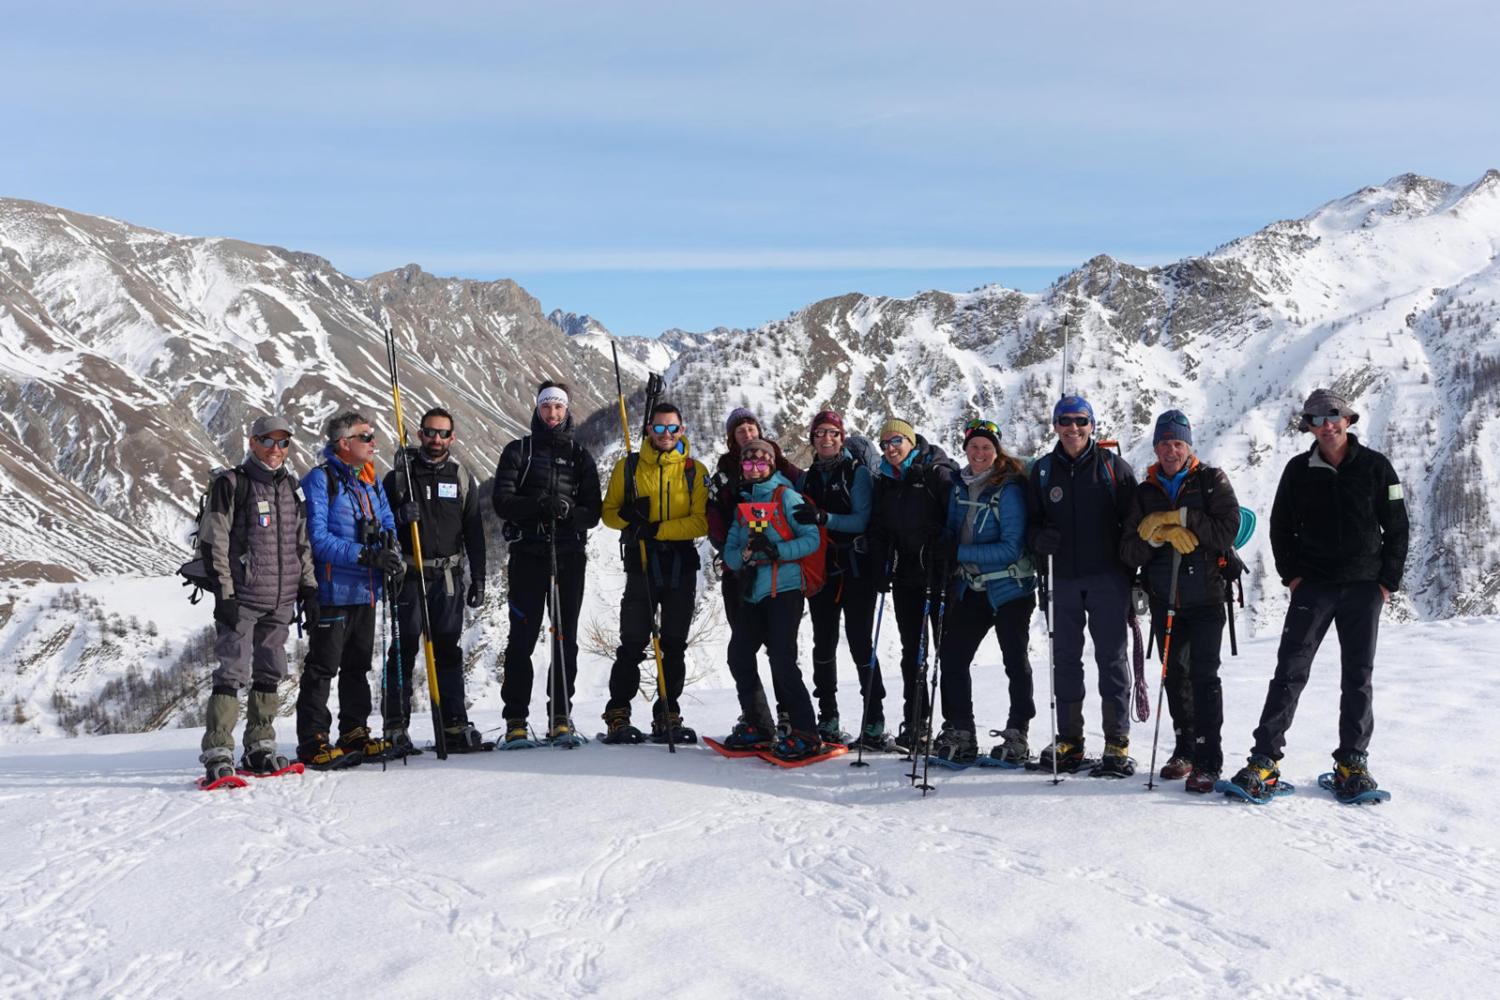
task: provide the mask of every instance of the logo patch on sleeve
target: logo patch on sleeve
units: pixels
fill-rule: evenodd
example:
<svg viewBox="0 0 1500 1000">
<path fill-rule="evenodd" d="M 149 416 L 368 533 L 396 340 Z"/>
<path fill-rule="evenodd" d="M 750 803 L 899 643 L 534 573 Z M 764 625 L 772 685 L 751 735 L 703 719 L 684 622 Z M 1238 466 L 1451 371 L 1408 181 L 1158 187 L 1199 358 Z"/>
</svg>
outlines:
<svg viewBox="0 0 1500 1000">
<path fill-rule="evenodd" d="M 1404 499 L 1404 494 L 1402 485 L 1398 483 L 1388 486 L 1388 501 L 1398 501 Z"/>
</svg>

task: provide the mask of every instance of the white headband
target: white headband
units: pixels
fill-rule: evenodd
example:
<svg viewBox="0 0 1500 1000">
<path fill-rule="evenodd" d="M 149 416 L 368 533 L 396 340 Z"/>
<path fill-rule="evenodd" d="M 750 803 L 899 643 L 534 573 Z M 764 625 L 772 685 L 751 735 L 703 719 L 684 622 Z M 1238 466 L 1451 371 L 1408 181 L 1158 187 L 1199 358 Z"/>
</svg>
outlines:
<svg viewBox="0 0 1500 1000">
<path fill-rule="evenodd" d="M 555 386 L 551 386 L 542 390 L 538 395 L 536 404 L 538 408 L 544 403 L 555 402 L 561 403 L 566 407 L 569 402 L 567 393 L 562 388 Z"/>
</svg>

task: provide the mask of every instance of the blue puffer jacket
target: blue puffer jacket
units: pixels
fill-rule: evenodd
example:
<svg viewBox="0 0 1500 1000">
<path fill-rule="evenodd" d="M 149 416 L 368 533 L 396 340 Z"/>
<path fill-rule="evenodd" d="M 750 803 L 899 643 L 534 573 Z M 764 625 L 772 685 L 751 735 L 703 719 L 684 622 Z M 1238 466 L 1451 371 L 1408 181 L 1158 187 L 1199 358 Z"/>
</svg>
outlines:
<svg viewBox="0 0 1500 1000">
<path fill-rule="evenodd" d="M 969 501 L 969 488 L 959 476 L 950 495 L 946 530 L 950 537 L 960 540 L 972 503 L 977 503 L 973 542 L 958 545 L 958 559 L 962 568 L 954 583 L 954 600 L 961 600 L 975 575 L 1006 574 L 983 580 L 992 609 L 1037 590 L 1037 578 L 1028 561 L 1014 570 L 1009 570 L 1023 557 L 1027 523 L 1027 505 L 1024 478 L 1015 477 L 1001 484 L 983 486 L 977 501 Z"/>
<path fill-rule="evenodd" d="M 772 503 L 776 487 L 782 487 L 781 501 L 784 518 L 794 533 L 791 539 L 775 539 L 779 558 L 775 563 L 756 562 L 753 584 L 748 587 L 741 580 L 740 591 L 743 599 L 749 603 L 756 603 L 772 595 L 802 589 L 801 567 L 794 561 L 817 551 L 820 531 L 816 524 L 801 524 L 792 519 L 791 512 L 804 501 L 781 473 L 774 473 L 767 480 L 746 487 L 741 494 L 742 501 Z M 723 551 L 724 564 L 731 570 L 738 572 L 743 566 L 742 552 L 749 538 L 750 530 L 737 516 L 728 532 Z"/>
<path fill-rule="evenodd" d="M 325 606 L 375 604 L 381 597 L 384 589 L 382 574 L 357 562 L 362 546 L 356 520 L 375 521 L 386 531 L 395 531 L 394 519 L 384 492 L 374 474 L 373 465 L 357 471 L 339 460 L 328 445 L 323 451 L 324 463 L 308 472 L 300 482 L 305 499 L 309 539 L 319 585 L 319 602 Z M 334 496 L 330 505 L 328 478 L 330 471 L 335 478 Z"/>
</svg>

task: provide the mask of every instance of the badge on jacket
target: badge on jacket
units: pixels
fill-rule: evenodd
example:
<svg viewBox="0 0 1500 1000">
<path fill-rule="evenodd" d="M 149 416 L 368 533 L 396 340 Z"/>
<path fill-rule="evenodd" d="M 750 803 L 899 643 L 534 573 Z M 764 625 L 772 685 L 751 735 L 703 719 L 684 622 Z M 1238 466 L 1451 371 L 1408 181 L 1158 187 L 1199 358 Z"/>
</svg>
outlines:
<svg viewBox="0 0 1500 1000">
<path fill-rule="evenodd" d="M 1063 489 L 1057 486 L 1053 486 L 1049 493 L 1049 497 L 1050 501 L 1056 503 L 1061 501 L 1063 497 Z"/>
<path fill-rule="evenodd" d="M 439 482 L 437 485 L 439 499 L 456 499 L 458 496 L 458 483 Z"/>
</svg>

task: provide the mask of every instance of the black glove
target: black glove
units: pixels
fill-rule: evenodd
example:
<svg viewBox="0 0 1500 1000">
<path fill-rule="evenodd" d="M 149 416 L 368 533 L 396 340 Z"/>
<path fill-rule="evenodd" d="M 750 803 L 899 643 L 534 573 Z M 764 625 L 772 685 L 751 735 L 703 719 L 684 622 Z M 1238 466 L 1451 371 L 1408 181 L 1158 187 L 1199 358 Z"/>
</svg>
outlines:
<svg viewBox="0 0 1500 1000">
<path fill-rule="evenodd" d="M 1055 556 L 1062 548 L 1062 535 L 1059 528 L 1049 526 L 1038 530 L 1032 544 L 1033 551 L 1040 555 L 1047 556 Z"/>
<path fill-rule="evenodd" d="M 945 535 L 929 543 L 924 548 L 925 563 L 930 567 L 948 565 L 952 565 L 956 562 L 959 545 L 957 539 L 950 536 Z"/>
<path fill-rule="evenodd" d="M 387 576 L 405 575 L 405 561 L 399 549 L 377 545 L 362 548 L 359 558 L 359 564 L 378 569 Z"/>
<path fill-rule="evenodd" d="M 394 513 L 394 519 L 398 525 L 405 526 L 412 524 L 419 524 L 421 520 L 420 506 L 414 500 L 398 505 Z"/>
<path fill-rule="evenodd" d="M 619 517 L 628 524 L 645 524 L 649 522 L 650 508 L 650 497 L 641 497 L 622 505 L 619 509 Z"/>
<path fill-rule="evenodd" d="M 622 531 L 622 538 L 626 545 L 633 546 L 641 542 L 650 541 L 656 538 L 659 527 L 658 522 L 631 523 Z"/>
<path fill-rule="evenodd" d="M 213 616 L 215 621 L 231 629 L 237 628 L 239 620 L 239 607 L 237 599 L 232 598 L 216 598 Z"/>
<path fill-rule="evenodd" d="M 803 503 L 792 510 L 792 516 L 795 521 L 801 524 L 827 525 L 828 513 L 808 503 Z"/>
<path fill-rule="evenodd" d="M 542 518 L 548 520 L 564 520 L 571 514 L 573 505 L 567 498 L 556 494 L 549 494 L 541 497 L 538 501 L 538 509 Z"/>
<path fill-rule="evenodd" d="M 320 614 L 319 589 L 315 587 L 301 587 L 298 592 L 298 597 L 305 627 L 311 628 L 317 625 Z"/>
<path fill-rule="evenodd" d="M 746 543 L 746 551 L 752 555 L 762 556 L 771 561 L 775 561 L 778 557 L 778 550 L 775 542 L 765 532 L 754 532 Z"/>
<path fill-rule="evenodd" d="M 485 591 L 485 585 L 483 580 L 476 578 L 470 582 L 467 590 L 466 603 L 468 607 L 476 609 L 481 607 L 484 603 Z"/>
</svg>

